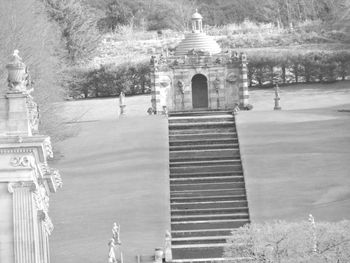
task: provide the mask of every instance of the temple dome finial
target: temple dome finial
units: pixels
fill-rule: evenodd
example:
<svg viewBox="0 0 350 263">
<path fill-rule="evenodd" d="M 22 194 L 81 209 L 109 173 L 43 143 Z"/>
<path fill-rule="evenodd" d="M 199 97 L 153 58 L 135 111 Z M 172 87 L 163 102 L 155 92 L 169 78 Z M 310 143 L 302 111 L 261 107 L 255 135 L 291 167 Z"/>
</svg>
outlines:
<svg viewBox="0 0 350 263">
<path fill-rule="evenodd" d="M 186 35 L 185 37 L 176 48 L 175 53 L 176 56 L 180 56 L 188 54 L 191 50 L 202 51 L 211 55 L 220 53 L 221 49 L 214 39 L 206 35 L 203 31 L 202 19 L 203 19 L 202 15 L 198 13 L 197 8 L 195 12 L 191 18 L 192 32 Z"/>
<path fill-rule="evenodd" d="M 191 18 L 193 19 L 191 20 L 202 20 L 203 18 L 201 14 L 197 12 L 199 11 L 198 10 L 196 7 L 195 12 L 194 14 L 193 14 Z"/>
</svg>

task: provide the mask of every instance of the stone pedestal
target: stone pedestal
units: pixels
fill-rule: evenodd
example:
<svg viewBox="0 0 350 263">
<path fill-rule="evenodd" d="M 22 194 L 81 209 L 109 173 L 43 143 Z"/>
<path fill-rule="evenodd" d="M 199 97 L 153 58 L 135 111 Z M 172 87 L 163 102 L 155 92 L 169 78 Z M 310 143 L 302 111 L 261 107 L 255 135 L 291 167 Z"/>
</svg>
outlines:
<svg viewBox="0 0 350 263">
<path fill-rule="evenodd" d="M 275 98 L 274 99 L 275 103 L 274 110 L 281 110 L 282 109 L 280 105 L 280 99 L 281 98 L 277 97 Z"/>
</svg>

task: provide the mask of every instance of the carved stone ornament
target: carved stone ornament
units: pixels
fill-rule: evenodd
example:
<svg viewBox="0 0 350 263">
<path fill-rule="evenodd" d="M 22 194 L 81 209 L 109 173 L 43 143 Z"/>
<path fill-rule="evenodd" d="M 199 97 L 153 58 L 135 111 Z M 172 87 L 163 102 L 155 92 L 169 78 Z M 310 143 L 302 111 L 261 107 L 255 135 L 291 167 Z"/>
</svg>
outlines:
<svg viewBox="0 0 350 263">
<path fill-rule="evenodd" d="M 53 224 L 51 220 L 51 219 L 46 211 L 40 210 L 38 212 L 38 216 L 40 220 L 41 220 L 44 227 L 44 228 L 49 236 L 52 232 L 54 228 Z"/>
<path fill-rule="evenodd" d="M 237 76 L 233 73 L 232 73 L 228 75 L 226 81 L 230 83 L 233 83 L 237 81 Z"/>
<path fill-rule="evenodd" d="M 246 54 L 242 52 L 240 55 L 242 62 L 246 62 L 247 60 L 247 55 Z"/>
<path fill-rule="evenodd" d="M 36 167 L 34 157 L 32 156 L 20 156 L 16 157 L 12 157 L 10 160 L 10 165 L 14 167 L 27 167 L 34 168 Z"/>
<path fill-rule="evenodd" d="M 220 80 L 217 76 L 213 82 L 213 85 L 217 93 L 219 90 L 221 81 Z"/>
<path fill-rule="evenodd" d="M 181 94 L 184 94 L 184 82 L 179 80 L 177 84 L 179 90 Z"/>
<path fill-rule="evenodd" d="M 47 137 L 44 141 L 44 146 L 47 156 L 48 159 L 52 159 L 53 157 L 53 153 L 51 141 L 49 137 Z"/>
<path fill-rule="evenodd" d="M 60 174 L 58 170 L 56 169 L 51 169 L 53 177 L 54 177 L 54 181 L 57 188 L 62 188 L 63 184 L 63 182 Z"/>
<path fill-rule="evenodd" d="M 39 184 L 33 192 L 33 196 L 35 203 L 36 209 L 38 210 L 42 210 L 46 212 L 48 212 L 49 206 L 49 197 L 44 186 L 40 185 Z"/>
<path fill-rule="evenodd" d="M 22 59 L 19 55 L 19 51 L 18 50 L 14 50 L 14 52 L 12 56 L 12 59 L 9 64 L 5 65 L 8 71 L 8 84 L 9 92 L 24 93 L 28 94 L 33 90 L 31 90 L 27 88 L 31 85 L 31 81 L 27 66 L 23 63 Z"/>
<path fill-rule="evenodd" d="M 14 194 L 14 189 L 17 188 L 21 188 L 25 187 L 30 188 L 31 192 L 34 189 L 36 189 L 36 183 L 32 181 L 24 181 L 26 182 L 21 181 L 19 182 L 12 182 L 8 183 L 8 192 L 12 194 L 13 192 Z"/>
</svg>

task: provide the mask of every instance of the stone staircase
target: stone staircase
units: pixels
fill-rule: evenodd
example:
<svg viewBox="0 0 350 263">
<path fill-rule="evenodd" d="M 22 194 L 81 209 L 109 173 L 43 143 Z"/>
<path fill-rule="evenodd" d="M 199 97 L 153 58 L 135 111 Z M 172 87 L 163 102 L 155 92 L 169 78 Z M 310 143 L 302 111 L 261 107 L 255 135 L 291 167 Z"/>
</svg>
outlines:
<svg viewBox="0 0 350 263">
<path fill-rule="evenodd" d="M 223 250 L 226 245 L 226 241 L 232 230 L 250 222 L 247 198 L 234 116 L 228 111 L 192 111 L 190 112 L 178 112 L 169 114 L 170 184 L 171 218 L 171 227 L 173 262 L 209 262 L 236 261 L 233 259 L 223 258 Z"/>
</svg>

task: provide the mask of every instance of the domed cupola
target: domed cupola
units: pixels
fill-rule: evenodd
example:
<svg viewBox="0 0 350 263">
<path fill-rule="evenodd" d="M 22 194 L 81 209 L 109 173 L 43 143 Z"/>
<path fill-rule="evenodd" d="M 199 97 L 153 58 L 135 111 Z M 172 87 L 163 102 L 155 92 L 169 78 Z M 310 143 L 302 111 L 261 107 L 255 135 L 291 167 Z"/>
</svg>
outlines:
<svg viewBox="0 0 350 263">
<path fill-rule="evenodd" d="M 192 23 L 192 32 L 185 35 L 185 39 L 183 39 L 177 47 L 175 51 L 175 56 L 182 56 L 187 54 L 193 50 L 197 51 L 201 51 L 210 55 L 221 53 L 221 49 L 217 42 L 203 32 L 203 28 L 202 21 L 203 17 L 199 14 L 197 10 L 191 17 Z"/>
</svg>

